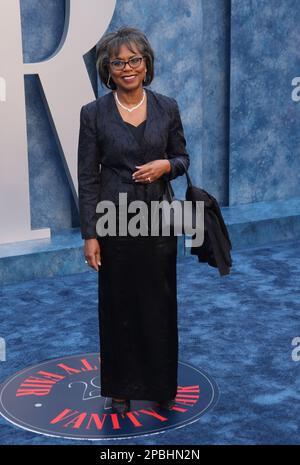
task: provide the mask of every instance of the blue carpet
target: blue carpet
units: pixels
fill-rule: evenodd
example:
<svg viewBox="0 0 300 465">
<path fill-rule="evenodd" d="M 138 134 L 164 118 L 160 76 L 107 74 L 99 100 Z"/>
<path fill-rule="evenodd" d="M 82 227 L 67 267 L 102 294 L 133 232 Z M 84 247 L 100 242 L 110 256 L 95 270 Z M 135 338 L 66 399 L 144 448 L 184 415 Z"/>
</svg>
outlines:
<svg viewBox="0 0 300 465">
<path fill-rule="evenodd" d="M 220 389 L 220 398 L 216 407 L 193 424 L 158 435 L 129 439 L 106 441 L 79 441 L 47 437 L 17 428 L 0 417 L 0 444 L 7 444 L 146 444 L 299 444 L 300 392 L 300 362 L 294 362 L 291 357 L 291 341 L 296 336 L 300 336 L 299 311 L 300 303 L 300 240 L 232 252 L 233 268 L 230 276 L 220 277 L 217 269 L 198 263 L 195 256 L 178 257 L 178 283 L 180 360 L 203 369 L 215 379 Z M 7 360 L 0 363 L 0 383 L 17 371 L 44 360 L 79 353 L 99 351 L 97 301 L 97 273 L 90 271 L 74 275 L 37 279 L 20 284 L 6 285 L 0 289 L 1 305 L 0 336 L 6 339 Z"/>
</svg>

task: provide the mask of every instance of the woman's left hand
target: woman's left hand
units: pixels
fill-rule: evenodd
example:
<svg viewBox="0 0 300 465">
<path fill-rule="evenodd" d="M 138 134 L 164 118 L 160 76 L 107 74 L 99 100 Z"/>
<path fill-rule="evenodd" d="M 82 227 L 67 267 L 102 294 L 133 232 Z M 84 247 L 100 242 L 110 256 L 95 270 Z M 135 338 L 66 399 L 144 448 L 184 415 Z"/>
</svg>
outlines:
<svg viewBox="0 0 300 465">
<path fill-rule="evenodd" d="M 163 174 L 168 173 L 171 169 L 171 165 L 169 161 L 165 159 L 158 159 L 160 160 L 155 160 L 142 165 L 136 165 L 137 170 L 132 175 L 132 179 L 136 181 L 136 182 L 140 182 L 149 184 L 149 183 L 154 181 L 161 177 Z M 149 180 L 150 177 L 150 182 Z"/>
</svg>

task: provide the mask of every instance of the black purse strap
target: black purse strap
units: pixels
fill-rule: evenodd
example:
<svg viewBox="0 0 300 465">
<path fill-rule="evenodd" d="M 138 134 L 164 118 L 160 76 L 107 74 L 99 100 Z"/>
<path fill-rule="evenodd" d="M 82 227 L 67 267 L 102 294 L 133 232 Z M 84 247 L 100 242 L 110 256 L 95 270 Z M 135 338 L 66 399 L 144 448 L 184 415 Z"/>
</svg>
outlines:
<svg viewBox="0 0 300 465">
<path fill-rule="evenodd" d="M 187 169 L 185 165 L 182 161 L 183 160 L 179 159 L 178 160 L 182 165 L 184 168 L 185 173 L 187 181 L 187 183 L 188 187 L 192 187 L 192 182 L 189 174 Z"/>
<path fill-rule="evenodd" d="M 170 202 L 174 197 L 174 192 L 172 188 L 171 182 L 170 180 L 166 180 L 166 184 L 165 187 L 168 194 L 168 198 Z M 192 182 L 189 174 L 184 163 L 183 164 L 182 160 L 178 159 L 178 160 L 182 165 L 184 168 L 184 170 L 186 177 L 188 187 L 192 187 Z"/>
</svg>

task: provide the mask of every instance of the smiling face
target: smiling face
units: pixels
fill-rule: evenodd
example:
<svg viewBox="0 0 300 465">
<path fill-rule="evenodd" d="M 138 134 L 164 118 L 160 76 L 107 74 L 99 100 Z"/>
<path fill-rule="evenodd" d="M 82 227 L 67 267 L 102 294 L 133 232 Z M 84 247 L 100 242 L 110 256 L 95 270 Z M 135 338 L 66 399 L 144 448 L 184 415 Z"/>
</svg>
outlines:
<svg viewBox="0 0 300 465">
<path fill-rule="evenodd" d="M 115 83 L 117 87 L 125 91 L 131 90 L 135 90 L 140 87 L 142 87 L 142 83 L 146 76 L 146 70 L 147 72 L 145 57 L 137 67 L 131 67 L 127 62 L 124 69 L 121 68 L 119 69 L 115 67 L 110 63 L 109 66 L 109 70 L 111 77 Z M 131 45 L 131 50 L 124 44 L 120 46 L 118 55 L 113 55 L 110 57 L 110 61 L 117 61 L 122 60 L 127 61 L 135 58 L 142 57 L 142 54 L 133 42 Z M 134 59 L 133 64 L 134 66 Z"/>
</svg>

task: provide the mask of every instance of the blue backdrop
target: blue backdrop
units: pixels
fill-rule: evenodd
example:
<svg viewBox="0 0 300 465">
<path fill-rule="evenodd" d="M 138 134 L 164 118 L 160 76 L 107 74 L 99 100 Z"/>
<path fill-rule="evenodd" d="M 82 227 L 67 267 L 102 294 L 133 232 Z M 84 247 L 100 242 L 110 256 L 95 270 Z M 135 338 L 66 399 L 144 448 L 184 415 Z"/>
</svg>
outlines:
<svg viewBox="0 0 300 465">
<path fill-rule="evenodd" d="M 299 102 L 291 100 L 292 80 L 299 72 L 299 30 L 296 23 L 300 13 L 300 3 L 295 0 L 177 0 L 118 0 L 108 31 L 113 31 L 124 25 L 138 27 L 146 33 L 155 51 L 155 78 L 151 85 L 152 89 L 176 98 L 180 107 L 191 163 L 190 171 L 193 181 L 214 195 L 222 206 L 300 197 L 300 160 Z M 53 231 L 79 226 L 78 215 L 48 118 L 42 102 L 36 76 L 26 76 L 25 81 L 28 134 L 32 228 L 50 227 Z M 21 9 L 24 62 L 32 62 L 47 58 L 54 52 L 60 41 L 64 24 L 65 0 L 22 0 Z M 94 48 L 86 54 L 85 61 L 96 97 L 109 91 L 99 85 L 95 68 L 96 43 Z M 176 193 L 183 198 L 185 190 L 185 178 L 178 178 L 173 183 Z"/>
</svg>

